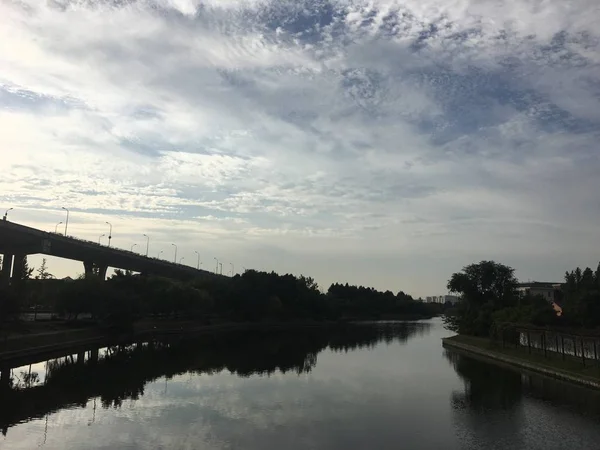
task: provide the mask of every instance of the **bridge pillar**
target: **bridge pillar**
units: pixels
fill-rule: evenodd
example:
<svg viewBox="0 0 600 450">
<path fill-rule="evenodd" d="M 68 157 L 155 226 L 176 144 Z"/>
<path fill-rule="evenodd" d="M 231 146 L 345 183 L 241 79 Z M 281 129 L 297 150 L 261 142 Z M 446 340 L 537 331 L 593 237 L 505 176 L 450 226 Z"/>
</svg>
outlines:
<svg viewBox="0 0 600 450">
<path fill-rule="evenodd" d="M 0 385 L 4 385 L 6 386 L 10 385 L 10 368 L 6 366 L 2 366 L 4 367 L 0 367 Z"/>
<path fill-rule="evenodd" d="M 13 262 L 13 254 L 4 254 L 2 261 L 2 270 L 0 274 L 0 282 L 3 284 L 8 284 L 10 280 L 11 273 Z"/>
<path fill-rule="evenodd" d="M 101 280 L 105 280 L 108 267 L 107 265 L 98 265 L 98 274 Z"/>
<path fill-rule="evenodd" d="M 19 282 L 22 281 L 22 278 L 24 267 L 26 255 L 22 254 L 19 254 L 14 256 L 13 265 L 12 277 L 15 282 Z"/>
<path fill-rule="evenodd" d="M 98 361 L 99 353 L 99 349 L 97 348 L 93 348 L 90 352 L 89 360 L 93 363 L 97 363 Z"/>
<path fill-rule="evenodd" d="M 83 261 L 85 278 L 87 279 L 92 277 L 94 274 L 94 266 L 93 262 L 87 261 Z"/>
<path fill-rule="evenodd" d="M 108 266 L 96 263 L 89 261 L 83 261 L 85 272 L 85 277 L 86 279 L 94 276 L 98 276 L 101 280 L 105 280 Z"/>
</svg>

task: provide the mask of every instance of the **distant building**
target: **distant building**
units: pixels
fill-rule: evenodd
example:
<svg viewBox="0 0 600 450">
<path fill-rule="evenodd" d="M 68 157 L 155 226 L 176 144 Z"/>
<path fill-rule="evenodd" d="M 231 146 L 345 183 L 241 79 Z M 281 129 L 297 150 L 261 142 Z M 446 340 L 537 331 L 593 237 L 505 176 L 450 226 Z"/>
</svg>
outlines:
<svg viewBox="0 0 600 450">
<path fill-rule="evenodd" d="M 537 282 L 522 283 L 517 284 L 517 292 L 522 296 L 540 296 L 549 301 L 549 302 L 553 302 L 558 301 L 560 297 L 561 283 L 541 282 Z"/>
<path fill-rule="evenodd" d="M 457 304 L 460 299 L 460 297 L 452 295 L 441 295 L 437 296 L 429 296 L 425 298 L 425 303 L 435 303 L 444 304 L 448 302 L 452 304 Z"/>
</svg>

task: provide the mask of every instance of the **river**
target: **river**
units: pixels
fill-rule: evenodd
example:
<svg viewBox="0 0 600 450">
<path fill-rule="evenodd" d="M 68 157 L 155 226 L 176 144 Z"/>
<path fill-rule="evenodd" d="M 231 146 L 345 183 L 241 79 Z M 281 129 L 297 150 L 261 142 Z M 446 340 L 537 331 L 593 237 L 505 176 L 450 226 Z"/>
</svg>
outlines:
<svg viewBox="0 0 600 450">
<path fill-rule="evenodd" d="M 286 332 L 236 333 L 166 342 L 146 343 L 100 349 L 97 359 L 90 351 L 78 359 L 76 355 L 12 369 L 12 386 L 0 389 L 0 449 L 240 449 L 255 450 L 333 449 L 482 449 L 592 450 L 600 447 L 600 392 L 484 363 L 442 348 L 440 338 L 451 335 L 437 318 L 430 321 L 368 324 L 331 330 L 309 329 Z"/>
</svg>

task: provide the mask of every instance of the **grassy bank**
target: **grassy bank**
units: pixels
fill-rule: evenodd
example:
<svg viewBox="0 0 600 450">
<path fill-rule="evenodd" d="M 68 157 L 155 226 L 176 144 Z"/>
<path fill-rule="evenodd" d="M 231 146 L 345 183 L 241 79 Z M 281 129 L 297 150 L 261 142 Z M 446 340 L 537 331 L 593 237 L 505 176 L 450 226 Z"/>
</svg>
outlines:
<svg viewBox="0 0 600 450">
<path fill-rule="evenodd" d="M 485 358 L 494 360 L 561 379 L 600 388 L 600 367 L 597 362 L 587 360 L 585 367 L 581 359 L 566 355 L 564 361 L 561 355 L 553 352 L 548 352 L 545 358 L 543 351 L 533 349 L 530 354 L 527 349 L 522 347 L 503 347 L 499 344 L 494 343 L 488 339 L 463 335 L 459 335 L 442 340 L 444 346 L 454 348 L 479 355 Z"/>
</svg>

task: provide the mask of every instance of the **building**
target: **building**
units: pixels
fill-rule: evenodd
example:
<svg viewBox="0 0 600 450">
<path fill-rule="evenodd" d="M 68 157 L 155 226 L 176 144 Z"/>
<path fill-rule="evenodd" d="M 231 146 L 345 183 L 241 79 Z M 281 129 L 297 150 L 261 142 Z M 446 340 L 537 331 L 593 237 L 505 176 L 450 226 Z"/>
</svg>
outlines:
<svg viewBox="0 0 600 450">
<path fill-rule="evenodd" d="M 517 292 L 522 296 L 540 296 L 549 301 L 550 302 L 554 302 L 559 300 L 560 291 L 561 287 L 561 283 L 541 282 L 537 282 L 522 283 L 517 284 Z"/>
<path fill-rule="evenodd" d="M 443 304 L 447 303 L 456 304 L 460 299 L 460 297 L 452 295 L 440 295 L 438 296 L 429 296 L 425 298 L 425 303 L 436 303 Z"/>
</svg>

